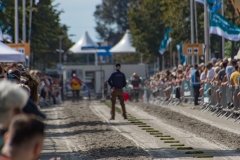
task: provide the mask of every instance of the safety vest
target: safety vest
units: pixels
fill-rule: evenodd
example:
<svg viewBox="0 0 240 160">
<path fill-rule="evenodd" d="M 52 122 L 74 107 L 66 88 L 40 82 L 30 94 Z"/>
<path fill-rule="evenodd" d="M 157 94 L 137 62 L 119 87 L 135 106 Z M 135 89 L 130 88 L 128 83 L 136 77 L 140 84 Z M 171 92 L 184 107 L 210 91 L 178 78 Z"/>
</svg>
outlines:
<svg viewBox="0 0 240 160">
<path fill-rule="evenodd" d="M 195 69 L 193 69 L 190 74 L 191 76 L 191 83 L 193 87 L 196 86 L 194 87 L 200 86 L 200 81 L 199 83 L 197 76 L 196 78 L 196 74 L 197 70 Z"/>
</svg>

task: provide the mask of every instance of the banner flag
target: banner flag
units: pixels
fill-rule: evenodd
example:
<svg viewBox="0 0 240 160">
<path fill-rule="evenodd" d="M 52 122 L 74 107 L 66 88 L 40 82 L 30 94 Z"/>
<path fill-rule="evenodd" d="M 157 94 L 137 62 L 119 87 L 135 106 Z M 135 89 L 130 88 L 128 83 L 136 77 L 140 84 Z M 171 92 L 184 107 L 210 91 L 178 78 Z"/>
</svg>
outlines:
<svg viewBox="0 0 240 160">
<path fill-rule="evenodd" d="M 164 54 L 165 51 L 168 44 L 169 38 L 168 36 L 172 29 L 171 28 L 167 28 L 164 36 L 160 46 L 159 48 L 159 52 L 160 54 Z"/>
<path fill-rule="evenodd" d="M 180 59 L 181 60 L 179 60 L 181 64 L 184 64 L 186 62 L 186 58 L 187 57 L 183 56 L 182 49 L 182 44 L 179 44 L 175 47 L 177 47 L 178 52 Z"/>
<path fill-rule="evenodd" d="M 210 15 L 210 26 L 209 30 L 210 34 L 215 34 L 223 37 L 229 40 L 234 41 L 239 41 L 240 39 L 240 28 L 234 25 L 230 22 L 224 17 L 223 16 L 216 12 L 211 12 Z"/>
</svg>

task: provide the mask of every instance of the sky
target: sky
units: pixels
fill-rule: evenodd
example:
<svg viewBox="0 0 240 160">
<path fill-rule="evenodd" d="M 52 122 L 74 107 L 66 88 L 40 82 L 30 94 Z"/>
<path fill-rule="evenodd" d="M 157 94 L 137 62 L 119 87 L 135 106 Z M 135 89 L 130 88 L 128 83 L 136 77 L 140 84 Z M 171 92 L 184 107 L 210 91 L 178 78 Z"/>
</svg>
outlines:
<svg viewBox="0 0 240 160">
<path fill-rule="evenodd" d="M 94 28 L 96 26 L 93 15 L 95 10 L 96 5 L 101 3 L 102 0 L 55 0 L 54 4 L 58 3 L 60 4 L 58 8 L 58 10 L 64 10 L 64 14 L 63 12 L 60 17 L 61 19 L 61 23 L 65 24 L 70 27 L 69 30 L 68 34 L 74 34 L 75 36 L 69 38 L 74 42 L 77 42 L 85 32 L 86 31 L 88 31 L 90 37 L 96 42 L 98 41 L 97 36 L 97 34 Z"/>
</svg>

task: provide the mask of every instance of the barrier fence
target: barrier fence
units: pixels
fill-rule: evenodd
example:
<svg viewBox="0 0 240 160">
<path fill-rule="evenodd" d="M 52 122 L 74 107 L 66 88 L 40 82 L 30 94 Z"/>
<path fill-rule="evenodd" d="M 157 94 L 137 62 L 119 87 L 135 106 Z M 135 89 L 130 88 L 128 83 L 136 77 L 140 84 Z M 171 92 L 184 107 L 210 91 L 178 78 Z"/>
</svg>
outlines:
<svg viewBox="0 0 240 160">
<path fill-rule="evenodd" d="M 198 101 L 200 105 L 195 107 L 200 111 L 205 112 L 209 112 L 213 115 L 216 115 L 217 117 L 229 119 L 234 118 L 234 122 L 238 122 L 240 125 L 240 108 L 239 104 L 240 96 L 237 96 L 240 92 L 239 86 L 233 86 L 229 85 L 225 86 L 221 86 L 213 82 L 214 83 L 206 83 L 201 86 L 203 91 L 201 96 Z M 184 80 L 180 83 L 176 83 L 169 86 L 159 85 L 161 86 L 147 87 L 143 87 L 138 89 L 128 88 L 124 91 L 131 95 L 131 100 L 138 99 L 136 98 L 141 97 L 143 103 L 148 103 L 156 105 L 179 105 L 182 103 L 193 104 L 194 100 L 194 91 L 189 80 Z M 140 92 L 137 95 L 136 92 Z"/>
</svg>

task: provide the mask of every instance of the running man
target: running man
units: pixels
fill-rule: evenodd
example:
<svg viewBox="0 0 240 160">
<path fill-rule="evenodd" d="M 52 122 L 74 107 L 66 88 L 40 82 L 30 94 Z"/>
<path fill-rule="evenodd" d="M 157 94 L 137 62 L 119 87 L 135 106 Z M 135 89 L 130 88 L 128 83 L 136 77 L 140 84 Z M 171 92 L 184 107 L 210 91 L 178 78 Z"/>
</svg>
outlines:
<svg viewBox="0 0 240 160">
<path fill-rule="evenodd" d="M 124 119 L 127 119 L 125 106 L 123 94 L 123 89 L 126 85 L 126 79 L 125 74 L 120 71 L 121 67 L 121 66 L 118 62 L 115 67 L 116 71 L 115 72 L 111 74 L 110 78 L 108 80 L 108 84 L 110 85 L 111 89 L 111 100 L 112 104 L 111 115 L 111 119 L 109 120 L 114 120 L 115 118 L 115 110 L 116 98 L 118 97 L 119 100 L 121 105 L 122 111 L 122 117 L 123 115 Z"/>
</svg>

